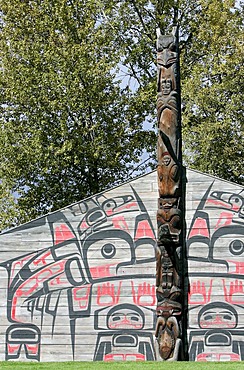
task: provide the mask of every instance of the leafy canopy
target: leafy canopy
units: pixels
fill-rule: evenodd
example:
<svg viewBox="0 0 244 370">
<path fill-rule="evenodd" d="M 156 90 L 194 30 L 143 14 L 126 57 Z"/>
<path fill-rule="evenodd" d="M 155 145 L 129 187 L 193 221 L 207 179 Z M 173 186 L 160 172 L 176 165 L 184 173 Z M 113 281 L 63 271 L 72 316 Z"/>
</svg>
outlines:
<svg viewBox="0 0 244 370">
<path fill-rule="evenodd" d="M 183 113 L 183 125 L 184 143 L 186 155 L 186 163 L 197 169 L 244 185 L 243 164 L 244 131 L 243 118 L 243 103 L 242 93 L 244 89 L 244 83 L 243 79 L 244 69 L 243 28 L 243 5 L 235 8 L 234 1 L 227 0 L 223 1 L 216 0 L 210 1 L 202 1 L 193 23 L 201 25 L 195 30 L 188 47 L 182 52 L 183 73 L 182 80 L 182 91 L 184 108 Z"/>
</svg>

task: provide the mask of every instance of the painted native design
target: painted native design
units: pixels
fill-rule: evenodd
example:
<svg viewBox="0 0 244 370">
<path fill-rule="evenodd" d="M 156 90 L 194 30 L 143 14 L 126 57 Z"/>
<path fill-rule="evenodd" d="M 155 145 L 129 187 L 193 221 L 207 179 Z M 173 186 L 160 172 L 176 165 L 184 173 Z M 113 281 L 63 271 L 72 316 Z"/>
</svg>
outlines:
<svg viewBox="0 0 244 370">
<path fill-rule="evenodd" d="M 189 358 L 193 361 L 244 361 L 244 344 L 243 340 L 244 330 L 244 196 L 244 192 L 221 191 L 214 182 L 208 189 L 199 204 L 192 221 L 187 241 L 188 249 L 189 277 L 190 285 L 188 302 L 189 314 Z"/>
<path fill-rule="evenodd" d="M 157 190 L 147 193 L 146 198 L 137 194 L 140 178 L 131 188 L 127 185 L 91 198 L 1 234 L 0 289 L 1 298 L 0 307 L 1 326 L 0 335 L 0 360 L 66 361 L 70 360 L 81 361 L 144 361 L 157 359 L 154 343 L 154 336 L 157 319 L 164 329 L 161 334 L 163 340 L 170 340 L 172 330 L 177 337 L 176 314 L 166 320 L 163 315 L 157 318 L 155 311 L 157 300 L 155 292 L 155 253 L 156 239 L 152 222 L 155 204 L 149 213 L 147 209 Z M 205 183 L 200 193 L 198 186 L 191 186 L 193 172 L 189 171 L 190 190 L 197 189 L 187 199 L 187 217 L 189 228 L 187 239 L 187 255 L 188 273 L 185 277 L 185 287 L 189 282 L 188 297 L 188 352 L 190 361 L 244 361 L 244 192 L 240 187 L 199 174 L 199 179 Z"/>
<path fill-rule="evenodd" d="M 127 194 L 108 198 L 102 194 L 30 223 L 32 233 L 36 226 L 49 228 L 50 245 L 5 261 L 0 264 L 8 273 L 7 300 L 6 298 L 8 326 L 6 330 L 5 355 L 6 360 L 16 359 L 47 360 L 46 354 L 50 343 L 51 352 L 55 355 L 55 345 L 65 340 L 66 356 L 76 360 L 80 359 L 105 361 L 124 360 L 155 360 L 153 333 L 155 325 L 154 305 L 156 301 L 153 269 L 155 258 L 155 236 L 151 221 L 142 201 L 133 188 Z M 16 233 L 28 230 L 28 226 L 23 226 L 14 231 Z M 85 347 L 88 352 L 87 356 L 84 352 Z"/>
</svg>

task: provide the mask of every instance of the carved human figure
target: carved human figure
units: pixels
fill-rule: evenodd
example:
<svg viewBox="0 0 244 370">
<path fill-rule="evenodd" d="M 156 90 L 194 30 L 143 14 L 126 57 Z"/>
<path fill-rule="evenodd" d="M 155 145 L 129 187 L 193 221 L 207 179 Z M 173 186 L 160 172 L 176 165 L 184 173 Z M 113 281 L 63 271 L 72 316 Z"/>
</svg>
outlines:
<svg viewBox="0 0 244 370">
<path fill-rule="evenodd" d="M 177 51 L 174 37 L 159 35 L 157 43 L 158 84 L 157 107 L 158 129 L 157 157 L 158 161 L 157 171 L 158 179 L 158 190 L 159 194 L 157 215 L 158 237 L 156 255 L 156 286 L 157 304 L 156 345 L 156 352 L 160 360 L 177 360 L 179 356 L 181 344 L 181 335 L 182 293 L 180 270 L 180 259 L 181 253 L 177 254 L 181 250 L 180 239 L 182 220 L 181 199 L 181 182 L 180 143 L 179 93 L 177 83 Z"/>
</svg>

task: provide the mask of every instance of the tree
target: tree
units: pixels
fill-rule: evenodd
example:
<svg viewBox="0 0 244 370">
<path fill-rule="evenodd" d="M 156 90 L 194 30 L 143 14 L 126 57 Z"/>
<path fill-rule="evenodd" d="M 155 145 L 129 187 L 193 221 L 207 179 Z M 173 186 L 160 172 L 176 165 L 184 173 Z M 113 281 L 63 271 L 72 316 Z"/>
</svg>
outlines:
<svg viewBox="0 0 244 370">
<path fill-rule="evenodd" d="M 215 0 L 210 2 L 205 0 L 200 2 L 194 18 L 189 26 L 192 30 L 192 38 L 182 53 L 182 69 L 183 121 L 185 156 L 186 163 L 194 168 L 225 179 L 239 183 L 244 185 L 243 166 L 244 131 L 243 120 L 243 102 L 242 96 L 244 88 L 243 76 L 244 72 L 243 25 L 243 6 L 234 7 L 234 1 L 228 0 L 221 1 Z"/>
<path fill-rule="evenodd" d="M 1 228 L 3 229 L 8 228 L 17 224 L 21 218 L 27 216 L 23 214 L 23 210 L 19 208 L 14 196 L 11 192 L 11 191 L 4 183 L 0 183 L 0 195 L 1 203 L 0 201 Z"/>
<path fill-rule="evenodd" d="M 0 57 L 1 62 L 0 87 L 1 124 L 0 143 L 0 177 L 9 191 L 18 193 L 16 214 L 22 209 L 22 216 L 17 218 L 20 222 L 59 208 L 144 171 L 146 166 L 155 165 L 156 133 L 152 130 L 142 130 L 146 127 L 156 127 L 156 73 L 155 56 L 156 28 L 160 27 L 163 33 L 171 32 L 173 26 L 178 25 L 180 30 L 183 124 L 183 141 L 185 149 L 185 162 L 193 167 L 227 179 L 242 183 L 240 158 L 243 153 L 241 117 L 242 113 L 241 101 L 243 53 L 239 37 L 243 19 L 243 5 L 235 6 L 235 0 L 209 0 L 121 1 L 46 0 L 40 1 L 0 0 L 2 12 L 1 22 Z M 146 151 L 149 161 L 135 172 Z"/>
<path fill-rule="evenodd" d="M 18 192 L 17 205 L 28 215 L 28 219 L 56 209 L 95 193 L 117 182 L 128 179 L 128 173 L 132 173 L 144 150 L 150 151 L 155 139 L 155 133 L 146 133 L 142 128 L 146 113 L 139 110 L 131 90 L 122 86 L 116 75 L 121 54 L 110 26 L 105 25 L 113 10 L 109 3 L 105 6 L 100 1 L 65 1 L 61 0 L 25 1 L 13 0 L 12 2 L 1 0 L 2 15 L 0 51 L 1 55 L 1 74 L 0 78 L 1 94 L 1 130 L 0 177 L 9 189 Z M 18 219 L 25 222 L 26 217 Z"/>
<path fill-rule="evenodd" d="M 155 28 L 160 27 L 163 33 L 171 32 L 173 26 L 178 24 L 180 31 L 181 72 L 182 96 L 182 116 L 184 160 L 186 165 L 199 170 L 237 183 L 244 184 L 243 168 L 243 146 L 244 142 L 243 127 L 243 105 L 242 101 L 244 53 L 243 44 L 243 2 L 231 0 L 210 0 L 146 1 L 121 1 L 118 10 L 117 34 L 120 39 L 120 47 L 124 49 L 124 61 L 132 79 L 137 80 L 140 87 L 137 96 L 139 100 L 146 95 L 148 99 L 143 99 L 144 108 L 150 116 L 153 111 L 154 116 L 151 122 L 155 120 L 155 67 L 154 63 L 155 55 Z"/>
</svg>

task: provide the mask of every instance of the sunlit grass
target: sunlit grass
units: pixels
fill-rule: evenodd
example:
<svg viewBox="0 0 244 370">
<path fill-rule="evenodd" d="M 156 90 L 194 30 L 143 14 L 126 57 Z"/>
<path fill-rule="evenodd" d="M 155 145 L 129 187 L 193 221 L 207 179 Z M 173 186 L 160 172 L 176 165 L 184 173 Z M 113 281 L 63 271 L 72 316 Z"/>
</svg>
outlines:
<svg viewBox="0 0 244 370">
<path fill-rule="evenodd" d="M 121 370 L 125 369 L 127 370 L 131 369 L 136 370 L 192 370 L 244 370 L 244 362 L 148 362 L 110 362 L 112 363 L 104 362 L 45 362 L 41 363 L 31 362 L 12 362 L 0 362 L 0 369 L 8 369 L 13 370 L 17 369 L 25 370 L 23 369 L 40 370 L 87 370 Z"/>
</svg>

